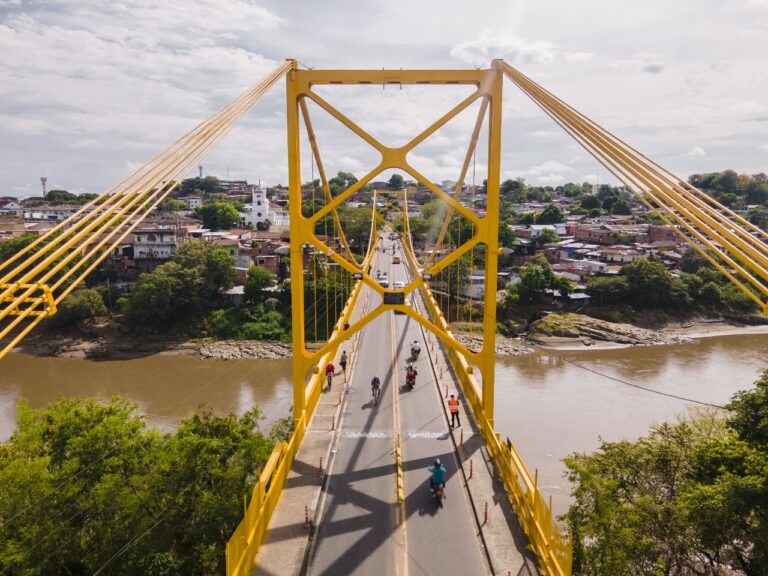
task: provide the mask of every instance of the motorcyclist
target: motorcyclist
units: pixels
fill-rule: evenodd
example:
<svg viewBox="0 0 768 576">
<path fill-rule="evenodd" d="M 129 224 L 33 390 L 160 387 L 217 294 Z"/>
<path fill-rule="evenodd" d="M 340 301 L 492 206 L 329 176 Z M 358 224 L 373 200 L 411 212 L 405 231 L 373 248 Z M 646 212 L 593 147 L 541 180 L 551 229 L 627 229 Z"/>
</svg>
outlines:
<svg viewBox="0 0 768 576">
<path fill-rule="evenodd" d="M 414 341 L 411 347 L 411 353 L 412 357 L 417 358 L 418 358 L 420 351 L 420 345 L 419 345 L 417 340 L 414 340 Z"/>
<path fill-rule="evenodd" d="M 326 368 L 325 372 L 329 390 L 330 390 L 332 382 L 333 382 L 333 378 L 335 375 L 335 367 L 333 363 L 329 362 Z"/>
<path fill-rule="evenodd" d="M 378 376 L 379 375 L 374 375 L 373 380 L 372 378 L 371 384 L 372 396 L 377 397 L 377 396 L 380 391 L 380 380 Z"/>
<path fill-rule="evenodd" d="M 415 380 L 418 373 L 414 365 L 409 363 L 406 370 L 406 382 L 413 386 L 415 385 Z"/>
<path fill-rule="evenodd" d="M 441 463 L 440 459 L 437 457 L 432 466 L 428 468 L 431 473 L 430 480 L 430 491 L 433 492 L 438 485 L 445 485 L 445 479 L 446 469 Z"/>
</svg>

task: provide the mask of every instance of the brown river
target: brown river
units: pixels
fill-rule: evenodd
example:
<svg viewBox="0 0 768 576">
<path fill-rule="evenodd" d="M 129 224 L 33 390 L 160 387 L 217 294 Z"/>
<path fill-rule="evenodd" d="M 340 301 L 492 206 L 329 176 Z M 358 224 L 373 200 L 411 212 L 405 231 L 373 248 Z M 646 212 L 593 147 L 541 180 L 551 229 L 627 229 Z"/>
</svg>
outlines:
<svg viewBox="0 0 768 576">
<path fill-rule="evenodd" d="M 763 369 L 768 368 L 768 334 L 749 335 L 707 337 L 695 343 L 647 347 L 544 352 L 540 350 L 531 355 L 500 359 L 497 364 L 496 429 L 515 442 L 531 472 L 538 467 L 543 493 L 552 494 L 556 513 L 567 511 L 569 488 L 560 459 L 575 451 L 593 451 L 600 440 L 632 439 L 647 433 L 649 426 L 681 415 L 693 404 L 631 387 L 605 377 L 609 376 L 651 389 L 714 404 L 724 404 L 734 392 L 751 387 Z M 43 407 L 60 396 L 101 399 L 120 394 L 134 400 L 151 426 L 170 431 L 199 406 L 206 405 L 218 413 L 243 413 L 257 403 L 264 413 L 264 431 L 275 419 L 290 415 L 291 399 L 291 360 L 203 360 L 186 357 L 152 356 L 130 360 L 99 361 L 11 354 L 0 362 L 0 441 L 9 438 L 16 425 L 15 405 L 22 396 L 34 407 Z"/>
</svg>

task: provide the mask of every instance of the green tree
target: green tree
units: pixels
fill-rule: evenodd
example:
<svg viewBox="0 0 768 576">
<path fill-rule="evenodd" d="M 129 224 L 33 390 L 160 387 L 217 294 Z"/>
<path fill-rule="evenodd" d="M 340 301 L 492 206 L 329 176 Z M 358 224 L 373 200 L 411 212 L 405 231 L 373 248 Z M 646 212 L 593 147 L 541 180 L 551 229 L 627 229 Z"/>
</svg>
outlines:
<svg viewBox="0 0 768 576">
<path fill-rule="evenodd" d="M 589 279 L 587 285 L 587 293 L 592 297 L 594 302 L 600 305 L 607 304 L 622 303 L 629 295 L 631 290 L 627 278 L 623 276 L 596 276 Z"/>
<path fill-rule="evenodd" d="M 180 244 L 171 257 L 171 261 L 177 263 L 186 269 L 198 269 L 205 283 L 205 298 L 215 299 L 218 293 L 223 289 L 228 289 L 233 286 L 234 274 L 234 262 L 223 248 L 198 240 L 189 240 Z"/>
<path fill-rule="evenodd" d="M 710 266 L 709 262 L 699 253 L 699 251 L 692 247 L 688 247 L 682 255 L 680 263 L 680 268 L 683 272 L 690 273 L 695 273 L 701 268 Z"/>
<path fill-rule="evenodd" d="M 400 174 L 394 173 L 390 178 L 388 182 L 390 189 L 395 190 L 401 190 L 403 187 L 404 179 Z"/>
<path fill-rule="evenodd" d="M 530 258 L 520 270 L 520 283 L 517 285 L 520 301 L 524 303 L 534 303 L 540 301 L 546 289 L 558 290 L 564 295 L 570 294 L 572 290 L 570 283 L 564 278 L 554 274 L 549 263 L 543 255 L 539 253 Z"/>
<path fill-rule="evenodd" d="M 86 319 L 104 316 L 108 313 L 101 295 L 97 290 L 82 287 L 75 290 L 70 294 L 59 304 L 57 313 L 46 322 L 50 325 L 61 328 L 64 327 L 71 327 Z"/>
<path fill-rule="evenodd" d="M 503 221 L 499 221 L 499 225 L 498 240 L 499 246 L 507 248 L 512 248 L 514 245 L 516 240 L 516 236 L 510 227 L 509 224 Z"/>
<path fill-rule="evenodd" d="M 56 189 L 48 191 L 45 197 L 46 202 L 54 203 L 77 204 L 78 202 L 78 196 L 66 190 Z"/>
<path fill-rule="evenodd" d="M 537 245 L 542 246 L 545 244 L 558 242 L 560 239 L 556 231 L 550 228 L 546 228 L 541 230 L 534 240 Z"/>
<path fill-rule="evenodd" d="M 269 231 L 269 228 L 270 230 L 272 224 L 270 220 L 268 219 L 256 223 L 256 229 L 260 231 Z"/>
<path fill-rule="evenodd" d="M 672 285 L 672 278 L 661 261 L 644 258 L 640 258 L 624 266 L 621 271 L 622 275 L 627 278 L 633 300 L 635 304 L 641 307 L 662 307 L 671 303 Z"/>
<path fill-rule="evenodd" d="M 589 210 L 602 207 L 602 204 L 599 198 L 596 195 L 590 194 L 583 197 L 580 201 L 580 206 L 585 209 Z"/>
<path fill-rule="evenodd" d="M 565 221 L 565 217 L 561 208 L 555 204 L 550 204 L 536 217 L 536 222 L 539 224 L 550 224 L 561 223 Z"/>
<path fill-rule="evenodd" d="M 348 188 L 357 183 L 357 178 L 352 173 L 342 172 L 338 172 L 337 175 L 329 180 L 329 188 L 332 196 L 336 197 Z"/>
<path fill-rule="evenodd" d="M 242 495 L 250 493 L 256 476 L 267 461 L 276 440 L 285 436 L 285 424 L 279 423 L 268 436 L 259 432 L 260 412 L 257 407 L 240 416 L 216 416 L 203 409 L 182 422 L 175 433 L 163 435 L 147 427 L 136 406 L 124 399 L 115 398 L 103 403 L 63 399 L 44 409 L 34 410 L 21 401 L 17 430 L 9 441 L 0 445 L 0 515 L 4 520 L 2 545 L 0 549 L 0 573 L 57 576 L 94 573 L 121 552 L 118 566 L 112 563 L 107 572 L 129 575 L 199 576 L 224 573 L 225 543 L 242 517 Z"/>
<path fill-rule="evenodd" d="M 199 241 L 187 241 L 179 246 L 170 261 L 160 266 L 152 274 L 141 274 L 125 304 L 124 313 L 124 322 L 131 331 L 137 333 L 162 333 L 180 329 L 187 330 L 193 328 L 201 321 L 204 314 L 218 301 L 220 291 L 231 287 L 234 275 L 233 261 L 222 248 Z"/>
<path fill-rule="evenodd" d="M 245 289 L 245 298 L 250 301 L 257 302 L 262 300 L 263 296 L 264 290 L 275 285 L 275 275 L 259 265 L 249 266 Z"/>
<path fill-rule="evenodd" d="M 623 198 L 619 198 L 616 202 L 613 203 L 610 209 L 611 214 L 620 215 L 630 215 L 632 212 L 630 207 L 627 201 Z"/>
<path fill-rule="evenodd" d="M 240 216 L 236 209 L 231 203 L 225 202 L 211 202 L 195 210 L 195 215 L 201 219 L 205 227 L 214 230 L 230 229 L 240 221 Z"/>
</svg>

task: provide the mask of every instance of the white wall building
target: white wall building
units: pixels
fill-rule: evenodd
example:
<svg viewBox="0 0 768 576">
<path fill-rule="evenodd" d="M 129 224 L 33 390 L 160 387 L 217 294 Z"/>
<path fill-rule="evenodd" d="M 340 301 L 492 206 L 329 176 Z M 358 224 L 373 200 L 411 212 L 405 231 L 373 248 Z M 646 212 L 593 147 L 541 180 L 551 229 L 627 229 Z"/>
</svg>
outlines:
<svg viewBox="0 0 768 576">
<path fill-rule="evenodd" d="M 258 223 L 269 220 L 272 225 L 277 226 L 287 226 L 289 222 L 288 213 L 282 207 L 271 204 L 266 195 L 266 191 L 259 185 L 253 187 L 251 208 L 242 214 L 245 224 L 249 224 L 255 227 Z"/>
<path fill-rule="evenodd" d="M 172 228 L 148 228 L 134 231 L 135 238 L 134 247 L 134 259 L 168 259 L 176 249 L 177 245 L 176 229 Z"/>
</svg>

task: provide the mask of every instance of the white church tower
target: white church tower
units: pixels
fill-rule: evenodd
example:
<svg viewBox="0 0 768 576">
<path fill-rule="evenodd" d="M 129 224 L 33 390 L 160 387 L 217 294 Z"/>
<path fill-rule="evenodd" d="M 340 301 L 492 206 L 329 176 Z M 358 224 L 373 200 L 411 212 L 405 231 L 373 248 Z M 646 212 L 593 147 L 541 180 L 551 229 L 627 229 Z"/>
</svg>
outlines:
<svg viewBox="0 0 768 576">
<path fill-rule="evenodd" d="M 260 184 L 253 187 L 252 200 L 251 220 L 254 225 L 259 222 L 262 222 L 270 218 L 269 203 L 265 191 Z"/>
</svg>

